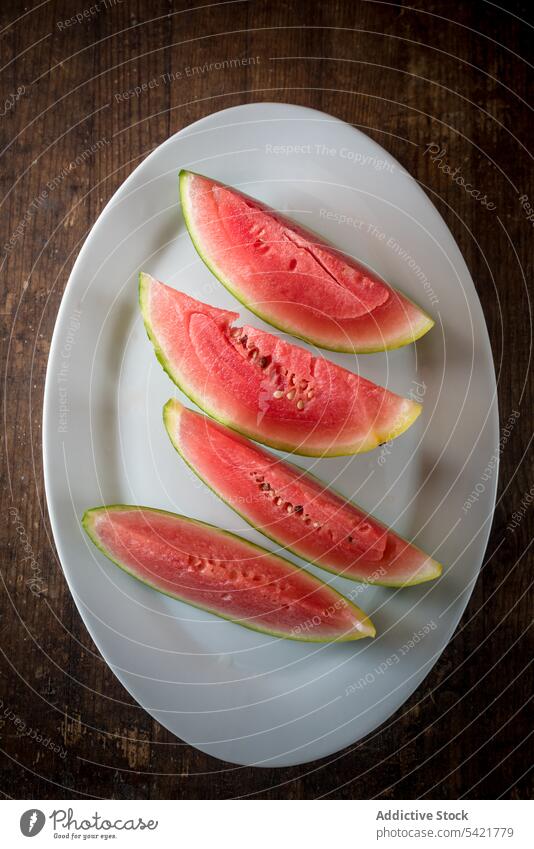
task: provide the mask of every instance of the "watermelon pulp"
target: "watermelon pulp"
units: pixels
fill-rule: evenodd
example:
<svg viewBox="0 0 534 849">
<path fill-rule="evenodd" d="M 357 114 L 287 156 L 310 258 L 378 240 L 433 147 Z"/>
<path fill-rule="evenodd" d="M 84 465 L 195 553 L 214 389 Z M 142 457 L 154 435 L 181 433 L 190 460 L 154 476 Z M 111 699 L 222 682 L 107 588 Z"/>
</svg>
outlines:
<svg viewBox="0 0 534 849">
<path fill-rule="evenodd" d="M 148 274 L 140 274 L 139 298 L 146 328 L 161 363 L 171 378 L 198 406 L 223 423 L 251 438 L 278 448 L 304 455 L 319 456 L 349 455 L 369 450 L 399 435 L 409 427 L 421 412 L 420 404 L 397 395 L 323 358 L 314 357 L 308 351 L 251 326 L 233 327 L 238 314 L 204 304 L 157 281 Z"/>
<path fill-rule="evenodd" d="M 415 341 L 432 328 L 434 322 L 424 311 L 362 264 L 332 247 L 314 233 L 303 228 L 264 204 L 216 181 L 182 169 L 180 173 L 180 195 L 185 222 L 197 252 L 221 283 L 251 310 L 270 324 L 323 348 L 350 353 L 367 353 L 397 348 Z"/>
<path fill-rule="evenodd" d="M 150 508 L 124 505 L 113 505 L 89 509 L 81 521 L 92 542 L 111 560 L 134 577 L 158 591 L 254 630 L 282 637 L 313 642 L 346 641 L 375 635 L 374 625 L 362 611 L 330 587 L 293 564 L 241 538 L 213 526 L 175 514 Z"/>
<path fill-rule="evenodd" d="M 164 406 L 164 422 L 173 445 L 185 461 L 212 490 L 256 529 L 302 558 L 349 579 L 388 586 L 407 586 L 434 579 L 442 573 L 440 564 L 384 526 L 356 505 L 349 502 L 301 469 L 280 460 L 268 452 L 204 416 L 185 407 L 173 398 Z"/>
</svg>

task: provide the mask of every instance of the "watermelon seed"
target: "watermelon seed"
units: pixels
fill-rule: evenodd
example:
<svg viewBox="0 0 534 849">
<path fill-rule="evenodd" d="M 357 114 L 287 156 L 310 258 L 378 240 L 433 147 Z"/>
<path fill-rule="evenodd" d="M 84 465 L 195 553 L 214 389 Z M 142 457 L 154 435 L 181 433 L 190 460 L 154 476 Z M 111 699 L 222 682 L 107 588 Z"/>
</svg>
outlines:
<svg viewBox="0 0 534 849">
<path fill-rule="evenodd" d="M 262 356 L 259 361 L 260 368 L 264 368 L 268 366 L 271 360 L 272 359 L 268 356 Z"/>
<path fill-rule="evenodd" d="M 282 497 L 281 499 L 278 495 L 274 500 L 275 505 L 278 506 L 282 503 Z"/>
<path fill-rule="evenodd" d="M 284 393 L 280 390 L 276 390 L 273 394 L 273 396 L 275 399 L 279 399 L 283 397 Z"/>
<path fill-rule="evenodd" d="M 297 264 L 297 260 L 294 258 L 290 260 L 289 266 L 289 270 L 292 271 L 296 268 Z"/>
<path fill-rule="evenodd" d="M 294 512 L 298 514 L 304 513 L 303 512 L 303 506 L 301 505 L 296 505 L 294 508 Z"/>
<path fill-rule="evenodd" d="M 295 380 L 295 376 L 293 373 L 290 378 L 290 384 L 294 386 L 296 381 Z"/>
<path fill-rule="evenodd" d="M 351 543 L 353 542 L 353 538 L 352 536 L 348 536 L 348 542 Z"/>
<path fill-rule="evenodd" d="M 230 336 L 234 338 L 240 336 L 241 332 L 242 332 L 242 328 L 236 327 L 238 328 L 232 328 Z"/>
<path fill-rule="evenodd" d="M 292 390 L 288 392 L 286 396 L 288 400 L 293 400 L 293 399 L 295 396 L 295 390 Z"/>
<path fill-rule="evenodd" d="M 301 400 L 300 399 L 297 403 L 297 408 L 300 410 L 304 409 L 304 402 Z"/>
<path fill-rule="evenodd" d="M 262 246 L 263 244 L 263 242 L 259 239 L 258 239 L 254 242 L 253 247 L 258 248 Z"/>
<path fill-rule="evenodd" d="M 311 391 L 308 391 L 307 396 L 308 399 L 312 399 L 314 394 L 313 390 L 309 390 Z"/>
<path fill-rule="evenodd" d="M 261 490 L 265 491 L 269 491 L 271 488 L 269 484 L 267 483 L 261 483 L 260 488 Z"/>
<path fill-rule="evenodd" d="M 192 555 L 189 555 L 187 560 L 188 564 L 195 567 L 199 565 L 202 561 L 199 558 Z"/>
<path fill-rule="evenodd" d="M 247 342 L 248 337 L 246 334 L 239 340 L 244 347 L 245 347 Z"/>
<path fill-rule="evenodd" d="M 254 362 L 256 359 L 258 354 L 258 350 L 257 348 L 253 348 L 251 349 L 250 358 L 251 362 Z"/>
<path fill-rule="evenodd" d="M 293 506 L 289 503 L 288 502 L 285 506 L 286 512 L 290 514 L 291 513 L 293 512 Z"/>
<path fill-rule="evenodd" d="M 312 523 L 314 528 L 318 528 L 320 525 L 320 523 L 316 521 Z"/>
</svg>

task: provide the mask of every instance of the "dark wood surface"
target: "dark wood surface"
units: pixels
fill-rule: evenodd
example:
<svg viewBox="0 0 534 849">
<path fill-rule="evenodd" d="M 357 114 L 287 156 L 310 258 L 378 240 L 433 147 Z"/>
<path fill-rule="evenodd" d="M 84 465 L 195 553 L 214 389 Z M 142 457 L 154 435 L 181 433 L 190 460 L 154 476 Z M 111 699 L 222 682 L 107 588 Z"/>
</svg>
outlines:
<svg viewBox="0 0 534 849">
<path fill-rule="evenodd" d="M 1 227 L 3 382 L 2 570 L 0 720 L 3 794 L 17 798 L 224 798 L 249 795 L 265 798 L 441 798 L 525 797 L 530 794 L 532 753 L 530 698 L 532 691 L 528 551 L 532 528 L 528 494 L 534 480 L 527 452 L 532 431 L 531 307 L 526 290 L 531 279 L 533 226 L 519 198 L 529 194 L 533 205 L 531 109 L 533 32 L 527 3 L 507 3 L 507 12 L 488 2 L 415 2 L 409 9 L 392 2 L 265 0 L 213 4 L 165 0 L 101 0 L 99 9 L 67 28 L 62 22 L 93 5 L 86 0 L 4 1 L 0 5 L 2 103 L 0 110 L 2 205 Z M 325 761 L 283 770 L 238 768 L 215 761 L 176 740 L 132 701 L 99 655 L 83 625 L 64 580 L 50 532 L 42 479 L 41 420 L 45 368 L 56 315 L 73 262 L 100 210 L 136 165 L 169 135 L 208 113 L 236 104 L 275 100 L 317 107 L 356 125 L 389 150 L 420 182 L 450 226 L 471 271 L 486 317 L 496 363 L 502 424 L 515 409 L 522 413 L 501 455 L 499 497 L 486 561 L 461 625 L 431 674 L 405 706 L 371 737 Z M 203 74 L 146 91 L 139 97 L 117 103 L 114 94 L 189 66 L 248 56 L 260 57 L 254 65 Z M 490 211 L 423 154 L 430 142 L 447 149 L 446 160 L 497 207 Z M 64 177 L 41 203 L 41 190 L 86 148 L 102 138 L 113 140 Z M 33 569 L 42 592 L 30 593 L 26 582 Z M 526 513 L 516 529 L 506 529 L 514 512 Z"/>
</svg>

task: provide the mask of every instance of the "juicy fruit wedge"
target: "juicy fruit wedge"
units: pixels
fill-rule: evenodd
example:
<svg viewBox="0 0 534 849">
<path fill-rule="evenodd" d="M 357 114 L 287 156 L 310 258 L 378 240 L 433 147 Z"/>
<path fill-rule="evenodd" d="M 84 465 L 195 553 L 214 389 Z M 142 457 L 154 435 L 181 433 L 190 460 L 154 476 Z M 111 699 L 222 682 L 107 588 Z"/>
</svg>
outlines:
<svg viewBox="0 0 534 849">
<path fill-rule="evenodd" d="M 437 578 L 442 573 L 440 564 L 381 524 L 362 510 L 295 466 L 279 460 L 271 454 L 199 413 L 189 410 L 173 399 L 164 406 L 164 422 L 173 445 L 185 461 L 212 490 L 256 529 L 299 556 L 328 570 L 354 580 L 390 586 L 408 586 Z"/>
<path fill-rule="evenodd" d="M 387 284 L 368 268 L 332 247 L 314 233 L 301 227 L 264 204 L 214 180 L 183 170 L 180 174 L 180 193 L 183 212 L 187 227 L 197 252 L 219 281 L 252 311 L 272 325 L 323 348 L 350 353 L 368 353 L 397 348 L 415 341 L 432 328 L 434 321 L 408 298 Z"/>
<path fill-rule="evenodd" d="M 346 641 L 375 635 L 375 629 L 368 617 L 357 607 L 324 583 L 285 560 L 232 534 L 210 525 L 175 514 L 150 508 L 124 505 L 102 506 L 85 512 L 82 523 L 93 543 L 111 560 L 131 575 L 160 592 L 257 631 L 287 638 L 315 642 Z"/>
<path fill-rule="evenodd" d="M 161 363 L 174 382 L 202 409 L 221 422 L 253 439 L 284 450 L 311 456 L 330 456 L 354 454 L 371 449 L 398 436 L 410 426 L 421 412 L 419 403 L 401 397 L 322 358 L 313 357 L 309 352 L 254 327 L 232 327 L 238 314 L 206 305 L 160 283 L 147 274 L 140 274 L 140 303 L 147 331 Z"/>
</svg>

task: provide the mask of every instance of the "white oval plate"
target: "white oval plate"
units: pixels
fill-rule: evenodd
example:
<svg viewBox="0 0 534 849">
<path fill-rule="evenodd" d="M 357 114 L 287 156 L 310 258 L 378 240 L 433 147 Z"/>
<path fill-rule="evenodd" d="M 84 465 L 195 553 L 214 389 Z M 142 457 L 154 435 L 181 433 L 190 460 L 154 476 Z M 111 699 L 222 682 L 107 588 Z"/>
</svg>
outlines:
<svg viewBox="0 0 534 849">
<path fill-rule="evenodd" d="M 46 491 L 53 532 L 64 572 L 83 620 L 107 663 L 139 704 L 179 738 L 216 757 L 233 763 L 277 766 L 297 764 L 328 755 L 360 739 L 389 718 L 421 683 L 450 639 L 469 598 L 484 555 L 494 507 L 497 473 L 481 478 L 498 445 L 496 385 L 487 329 L 471 277 L 448 228 L 421 188 L 387 152 L 361 132 L 321 112 L 285 104 L 251 104 L 218 112 L 184 129 L 161 145 L 132 173 L 101 214 L 76 261 L 60 309 L 52 342 L 45 390 L 44 453 Z M 199 260 L 186 231 L 179 204 L 177 177 L 181 166 L 202 172 L 238 187 L 280 209 L 368 263 L 434 315 L 436 327 L 416 345 L 386 354 L 328 357 L 398 392 L 422 398 L 425 411 L 409 432 L 382 449 L 352 458 L 296 460 L 350 496 L 444 563 L 444 575 L 438 582 L 400 591 L 362 586 L 356 600 L 373 617 L 378 638 L 342 645 L 305 645 L 258 635 L 155 593 L 117 569 L 91 546 L 79 523 L 86 507 L 121 502 L 165 508 L 220 525 L 272 549 L 277 547 L 255 532 L 194 477 L 174 451 L 162 426 L 161 409 L 177 391 L 157 362 L 143 327 L 137 304 L 137 273 L 142 269 L 202 300 L 241 312 L 245 321 L 271 329 L 236 303 Z M 359 586 L 311 569 L 345 593 Z M 433 721 L 430 701 L 420 722 Z M 463 504 L 478 490 L 469 508 Z"/>
</svg>

